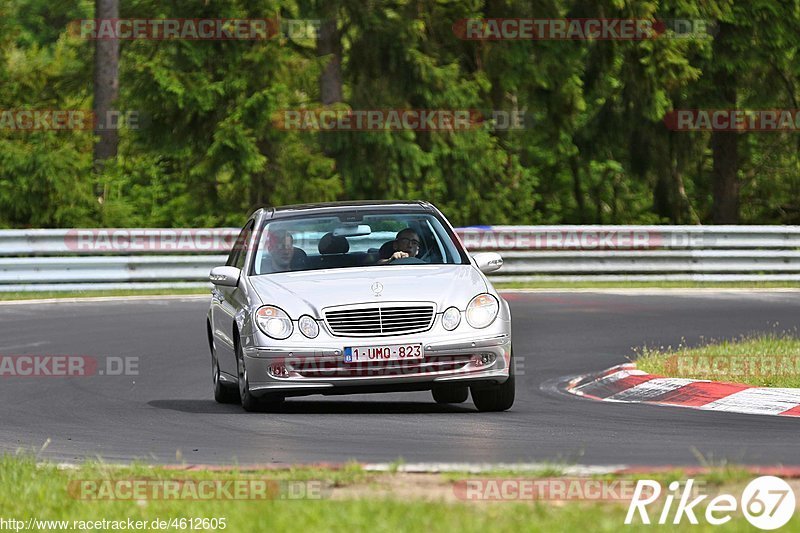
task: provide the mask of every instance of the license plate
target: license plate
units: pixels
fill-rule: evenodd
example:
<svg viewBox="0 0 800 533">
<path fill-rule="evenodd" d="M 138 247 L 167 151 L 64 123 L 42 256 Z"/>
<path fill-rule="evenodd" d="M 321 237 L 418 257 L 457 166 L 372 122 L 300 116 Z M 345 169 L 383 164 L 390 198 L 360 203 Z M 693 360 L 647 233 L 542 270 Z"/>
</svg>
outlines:
<svg viewBox="0 0 800 533">
<path fill-rule="evenodd" d="M 389 344 L 387 345 L 348 347 L 344 347 L 344 363 L 370 362 L 411 360 L 424 358 L 422 344 Z"/>
</svg>

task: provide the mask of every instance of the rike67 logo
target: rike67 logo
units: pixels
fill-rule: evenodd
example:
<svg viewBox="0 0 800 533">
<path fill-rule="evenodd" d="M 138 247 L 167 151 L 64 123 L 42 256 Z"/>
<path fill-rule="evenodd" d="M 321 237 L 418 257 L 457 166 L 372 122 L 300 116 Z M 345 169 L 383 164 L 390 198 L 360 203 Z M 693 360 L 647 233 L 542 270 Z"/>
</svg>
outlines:
<svg viewBox="0 0 800 533">
<path fill-rule="evenodd" d="M 734 513 L 740 511 L 753 526 L 763 530 L 775 530 L 785 525 L 793 516 L 796 504 L 795 495 L 790 485 L 780 478 L 772 476 L 762 476 L 750 482 L 743 491 L 739 499 L 729 494 L 720 494 L 706 502 L 703 514 L 698 506 L 710 497 L 705 493 L 693 498 L 697 492 L 693 491 L 694 479 L 689 479 L 681 488 L 681 483 L 675 480 L 669 484 L 660 514 L 656 509 L 647 507 L 658 501 L 662 494 L 662 487 L 659 482 L 650 480 L 638 480 L 625 520 L 625 524 L 634 524 L 637 513 L 642 524 L 651 524 L 650 512 L 654 512 L 652 519 L 657 524 L 681 524 L 684 519 L 695 525 L 699 523 L 698 516 L 704 517 L 706 522 L 713 525 L 721 525 L 730 521 Z"/>
</svg>

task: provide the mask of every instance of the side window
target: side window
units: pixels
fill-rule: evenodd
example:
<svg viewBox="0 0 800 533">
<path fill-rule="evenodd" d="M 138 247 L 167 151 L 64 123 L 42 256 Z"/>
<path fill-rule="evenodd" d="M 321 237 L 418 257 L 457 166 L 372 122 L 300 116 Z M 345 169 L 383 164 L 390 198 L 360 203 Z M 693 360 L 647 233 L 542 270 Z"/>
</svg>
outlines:
<svg viewBox="0 0 800 533">
<path fill-rule="evenodd" d="M 226 262 L 226 266 L 234 266 L 238 268 L 243 268 L 248 246 L 252 232 L 254 223 L 252 220 L 242 230 L 237 238 Z"/>
<path fill-rule="evenodd" d="M 455 262 L 446 251 L 442 243 L 439 235 L 431 225 L 430 221 L 425 221 L 424 230 L 427 250 L 426 254 L 427 258 L 427 262 L 437 264 L 443 263 L 447 264 Z"/>
</svg>

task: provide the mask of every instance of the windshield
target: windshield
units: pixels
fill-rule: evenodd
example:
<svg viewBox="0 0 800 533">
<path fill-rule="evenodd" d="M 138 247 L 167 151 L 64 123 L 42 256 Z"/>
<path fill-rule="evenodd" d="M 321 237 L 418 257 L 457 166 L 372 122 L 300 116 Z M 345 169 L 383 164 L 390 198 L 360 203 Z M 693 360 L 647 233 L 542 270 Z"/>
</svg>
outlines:
<svg viewBox="0 0 800 533">
<path fill-rule="evenodd" d="M 395 265 L 446 264 L 468 264 L 468 259 L 460 250 L 438 218 L 431 214 L 419 213 L 383 213 L 366 215 L 348 212 L 333 216 L 302 217 L 274 220 L 266 223 L 257 246 L 252 272 L 256 275 L 284 272 L 339 268 Z"/>
</svg>

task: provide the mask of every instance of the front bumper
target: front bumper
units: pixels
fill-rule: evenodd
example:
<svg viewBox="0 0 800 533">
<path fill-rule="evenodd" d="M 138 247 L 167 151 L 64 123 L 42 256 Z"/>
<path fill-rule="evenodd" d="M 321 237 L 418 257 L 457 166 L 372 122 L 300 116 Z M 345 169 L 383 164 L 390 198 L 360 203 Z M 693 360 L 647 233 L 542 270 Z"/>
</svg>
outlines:
<svg viewBox="0 0 800 533">
<path fill-rule="evenodd" d="M 396 361 L 354 365 L 344 363 L 343 350 L 344 346 L 355 346 L 386 342 L 386 338 L 372 340 L 361 338 L 329 338 L 319 345 L 287 343 L 283 345 L 243 347 L 250 389 L 254 395 L 274 394 L 284 396 L 295 396 L 313 394 L 346 394 L 362 392 L 386 392 L 408 390 L 427 390 L 438 384 L 489 385 L 503 383 L 508 379 L 511 360 L 511 338 L 509 328 L 499 321 L 495 326 L 466 335 L 432 335 L 428 334 L 393 337 L 390 343 L 418 342 L 423 343 L 424 359 L 411 361 Z"/>
</svg>

